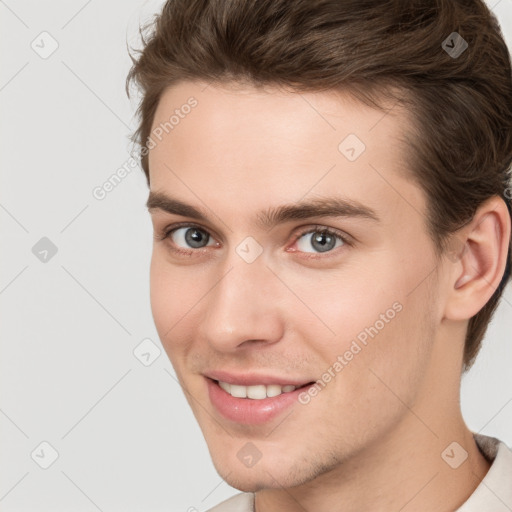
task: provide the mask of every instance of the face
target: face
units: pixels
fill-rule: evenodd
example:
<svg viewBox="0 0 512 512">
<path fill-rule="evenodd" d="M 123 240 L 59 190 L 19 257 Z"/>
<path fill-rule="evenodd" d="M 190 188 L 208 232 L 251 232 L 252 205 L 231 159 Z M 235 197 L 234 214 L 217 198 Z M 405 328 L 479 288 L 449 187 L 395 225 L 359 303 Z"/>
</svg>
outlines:
<svg viewBox="0 0 512 512">
<path fill-rule="evenodd" d="M 406 175 L 401 137 L 408 126 L 405 114 L 394 110 L 386 116 L 338 92 L 295 94 L 270 88 L 264 90 L 226 85 L 217 87 L 197 82 L 184 82 L 165 90 L 156 112 L 153 129 L 167 125 L 167 130 L 158 130 L 149 156 L 151 200 L 149 204 L 155 236 L 151 265 L 151 306 L 157 331 L 206 440 L 217 471 L 232 486 L 245 491 L 307 483 L 337 469 L 341 464 L 372 449 L 375 442 L 398 430 L 408 412 L 397 398 L 408 404 L 420 401 L 425 393 L 429 356 L 441 313 L 436 305 L 435 255 L 425 227 L 425 196 Z M 178 116 L 169 130 L 169 119 L 178 109 Z"/>
</svg>

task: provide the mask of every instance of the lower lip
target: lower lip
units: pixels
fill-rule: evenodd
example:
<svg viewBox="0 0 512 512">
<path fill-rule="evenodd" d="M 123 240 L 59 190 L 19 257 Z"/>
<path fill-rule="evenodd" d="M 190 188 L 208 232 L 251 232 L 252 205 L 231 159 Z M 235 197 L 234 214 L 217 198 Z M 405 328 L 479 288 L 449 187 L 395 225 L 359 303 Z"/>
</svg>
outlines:
<svg viewBox="0 0 512 512">
<path fill-rule="evenodd" d="M 242 424 L 249 424 L 256 425 L 263 424 L 270 421 L 275 418 L 298 401 L 298 395 L 306 390 L 309 385 L 298 388 L 291 392 L 283 393 L 275 397 L 268 397 L 264 399 L 235 398 L 221 388 L 216 381 L 206 378 L 210 400 L 219 413 L 227 419 Z"/>
</svg>

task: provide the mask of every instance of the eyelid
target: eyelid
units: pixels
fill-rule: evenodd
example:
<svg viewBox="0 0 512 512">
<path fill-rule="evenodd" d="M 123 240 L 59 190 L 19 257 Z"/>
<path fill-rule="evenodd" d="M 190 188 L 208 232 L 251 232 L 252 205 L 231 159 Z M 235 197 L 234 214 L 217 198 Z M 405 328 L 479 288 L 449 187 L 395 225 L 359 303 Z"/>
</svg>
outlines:
<svg viewBox="0 0 512 512">
<path fill-rule="evenodd" d="M 161 235 L 155 233 L 155 237 L 160 240 L 167 238 L 172 232 L 180 228 L 187 227 L 193 228 L 197 228 L 197 229 L 205 232 L 212 236 L 211 230 L 193 222 L 188 222 L 184 221 L 184 222 L 175 223 L 162 229 Z"/>
</svg>

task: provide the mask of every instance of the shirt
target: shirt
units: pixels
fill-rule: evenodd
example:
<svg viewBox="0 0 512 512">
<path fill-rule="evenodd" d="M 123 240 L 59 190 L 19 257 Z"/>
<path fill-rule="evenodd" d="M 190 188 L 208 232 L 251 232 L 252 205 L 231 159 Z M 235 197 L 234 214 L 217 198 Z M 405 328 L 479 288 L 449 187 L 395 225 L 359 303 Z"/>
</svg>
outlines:
<svg viewBox="0 0 512 512">
<path fill-rule="evenodd" d="M 511 512 L 512 508 L 512 451 L 505 443 L 494 437 L 473 433 L 477 445 L 483 455 L 491 464 L 487 473 L 478 486 L 465 502 L 455 512 Z M 243 492 L 235 495 L 207 511 L 208 512 L 254 512 L 254 493 Z"/>
</svg>

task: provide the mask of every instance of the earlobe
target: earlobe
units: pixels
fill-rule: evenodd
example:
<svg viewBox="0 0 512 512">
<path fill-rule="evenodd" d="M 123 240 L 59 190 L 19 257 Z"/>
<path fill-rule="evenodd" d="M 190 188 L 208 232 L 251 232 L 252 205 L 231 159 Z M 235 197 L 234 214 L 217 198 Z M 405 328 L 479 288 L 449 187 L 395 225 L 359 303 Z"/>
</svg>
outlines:
<svg viewBox="0 0 512 512">
<path fill-rule="evenodd" d="M 506 204 L 500 197 L 494 196 L 481 205 L 470 224 L 464 227 L 456 236 L 461 240 L 465 240 L 464 247 L 454 267 L 453 287 L 446 305 L 445 317 L 454 320 L 460 320 L 469 319 L 480 311 L 492 296 L 499 285 L 504 273 L 510 240 L 511 220 Z"/>
</svg>

